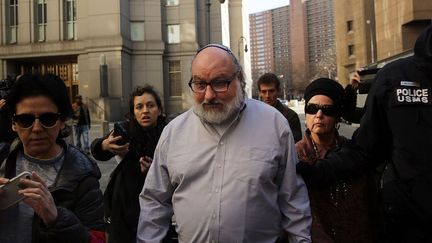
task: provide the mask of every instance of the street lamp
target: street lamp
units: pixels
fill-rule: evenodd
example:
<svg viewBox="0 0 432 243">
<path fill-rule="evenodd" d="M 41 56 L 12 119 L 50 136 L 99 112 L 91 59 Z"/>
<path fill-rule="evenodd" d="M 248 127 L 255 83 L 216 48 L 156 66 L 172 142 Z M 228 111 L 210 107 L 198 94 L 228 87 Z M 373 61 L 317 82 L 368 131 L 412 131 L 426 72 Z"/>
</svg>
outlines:
<svg viewBox="0 0 432 243">
<path fill-rule="evenodd" d="M 248 50 L 247 43 L 247 39 L 243 36 L 241 36 L 238 40 L 238 57 L 240 60 L 241 48 L 240 48 L 242 41 L 244 44 L 244 52 L 247 52 Z"/>
<path fill-rule="evenodd" d="M 371 22 L 368 18 L 368 20 L 366 20 L 366 24 L 368 25 L 370 38 L 370 42 L 371 58 L 371 62 L 374 63 L 375 61 L 374 49 L 373 34 Z"/>
<path fill-rule="evenodd" d="M 210 36 L 211 28 L 210 14 L 211 6 L 211 0 L 207 0 L 206 3 L 206 13 L 207 11 L 206 18 L 207 31 L 206 35 L 207 39 L 207 44 L 210 44 L 211 40 Z M 226 1 L 224 0 L 219 0 L 220 4 L 222 4 Z"/>
<path fill-rule="evenodd" d="M 326 69 L 328 73 L 328 78 L 331 79 L 331 71 L 328 67 L 324 67 L 325 71 Z"/>
<path fill-rule="evenodd" d="M 282 80 L 283 88 L 283 97 L 285 101 L 286 99 L 286 82 L 283 80 L 284 76 L 285 75 L 281 74 L 277 76 L 280 80 L 281 82 Z"/>
</svg>

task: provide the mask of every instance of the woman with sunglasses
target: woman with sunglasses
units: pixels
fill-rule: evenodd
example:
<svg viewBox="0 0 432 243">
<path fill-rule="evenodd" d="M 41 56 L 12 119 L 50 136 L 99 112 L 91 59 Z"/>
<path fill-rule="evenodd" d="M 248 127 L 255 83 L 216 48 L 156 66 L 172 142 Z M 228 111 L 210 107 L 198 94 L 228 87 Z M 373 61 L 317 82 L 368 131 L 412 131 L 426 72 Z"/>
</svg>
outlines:
<svg viewBox="0 0 432 243">
<path fill-rule="evenodd" d="M 119 242 L 135 242 L 138 220 L 140 212 L 140 207 L 138 198 L 143 186 L 146 175 L 151 163 L 156 146 L 165 124 L 161 99 L 154 89 L 150 86 L 135 88 L 130 97 L 129 104 L 129 111 L 126 117 L 126 121 L 122 122 L 115 126 L 114 130 L 104 137 L 94 140 L 91 146 L 91 151 L 95 159 L 105 161 L 117 156 L 121 161 L 112 173 L 104 195 L 105 205 L 105 217 L 107 225 L 108 242 L 112 243 Z"/>
<path fill-rule="evenodd" d="M 340 243 L 351 242 L 373 242 L 373 233 L 370 215 L 372 207 L 373 198 L 372 181 L 365 176 L 357 179 L 339 181 L 327 187 L 321 187 L 317 185 L 307 185 L 309 194 L 313 218 L 312 233 L 312 241 L 317 243 L 328 242 L 336 242 Z M 348 142 L 346 138 L 338 134 L 338 123 L 341 117 L 344 113 L 344 90 L 340 84 L 333 80 L 325 78 L 320 78 L 310 83 L 306 88 L 304 96 L 305 100 L 306 131 L 303 138 L 296 145 L 299 160 L 313 164 L 319 159 L 324 157 L 331 150 L 336 149 L 342 144 Z"/>
<path fill-rule="evenodd" d="M 12 112 L 12 129 L 18 134 L 18 138 L 10 145 L 6 159 L 1 161 L 0 176 L 0 184 L 5 184 L 10 179 L 24 171 L 31 172 L 31 178 L 19 180 L 21 189 L 17 191 L 25 199 L 0 212 L 0 242 L 104 242 L 103 203 L 103 197 L 99 187 L 100 170 L 97 165 L 77 148 L 66 144 L 60 137 L 61 130 L 65 128 L 65 121 L 72 116 L 72 110 L 66 86 L 61 79 L 53 75 L 40 76 L 34 75 L 24 75 L 19 78 L 8 97 L 7 103 Z M 9 195 L 3 195 L 0 191 L 0 197 Z"/>
</svg>

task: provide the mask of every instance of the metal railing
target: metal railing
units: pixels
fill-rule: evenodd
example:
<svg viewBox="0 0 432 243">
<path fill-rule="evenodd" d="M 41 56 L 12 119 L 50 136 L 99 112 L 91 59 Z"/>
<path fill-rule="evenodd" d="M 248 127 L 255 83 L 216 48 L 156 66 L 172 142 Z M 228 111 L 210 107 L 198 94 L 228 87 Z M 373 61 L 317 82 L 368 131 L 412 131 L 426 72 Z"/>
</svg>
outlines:
<svg viewBox="0 0 432 243">
<path fill-rule="evenodd" d="M 92 99 L 88 97 L 86 97 L 86 103 L 88 107 L 92 120 L 93 121 L 97 122 L 101 122 L 105 121 L 105 109 L 98 104 L 97 102 Z"/>
</svg>

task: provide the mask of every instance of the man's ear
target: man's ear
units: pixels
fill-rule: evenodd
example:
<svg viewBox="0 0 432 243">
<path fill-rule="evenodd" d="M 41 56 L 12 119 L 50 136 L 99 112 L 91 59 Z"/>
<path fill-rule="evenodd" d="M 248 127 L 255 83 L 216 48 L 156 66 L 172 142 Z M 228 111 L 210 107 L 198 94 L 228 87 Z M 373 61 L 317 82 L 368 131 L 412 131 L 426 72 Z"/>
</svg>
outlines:
<svg viewBox="0 0 432 243">
<path fill-rule="evenodd" d="M 12 122 L 11 127 L 12 125 L 12 130 L 15 132 L 17 132 L 17 126 L 15 122 Z"/>
</svg>

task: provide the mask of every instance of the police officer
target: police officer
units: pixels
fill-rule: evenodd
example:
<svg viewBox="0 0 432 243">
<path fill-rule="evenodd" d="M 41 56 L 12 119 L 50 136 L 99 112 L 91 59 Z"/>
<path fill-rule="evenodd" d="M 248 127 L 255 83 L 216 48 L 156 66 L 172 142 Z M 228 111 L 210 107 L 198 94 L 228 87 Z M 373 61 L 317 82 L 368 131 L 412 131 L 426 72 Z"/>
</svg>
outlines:
<svg viewBox="0 0 432 243">
<path fill-rule="evenodd" d="M 432 145 L 432 26 L 428 26 L 417 39 L 414 50 L 414 56 L 395 61 L 387 65 L 378 72 L 375 82 L 370 91 L 366 102 L 365 111 L 360 127 L 353 138 L 355 142 L 342 147 L 338 150 L 331 153 L 324 159 L 319 161 L 314 167 L 300 161 L 297 167 L 298 173 L 302 174 L 304 178 L 312 184 L 321 184 L 358 175 L 386 161 L 386 168 L 383 173 L 381 194 L 384 208 L 384 216 L 388 242 L 432 242 L 432 235 L 429 231 L 432 227 L 432 157 L 430 153 Z"/>
</svg>

